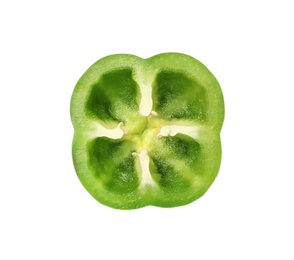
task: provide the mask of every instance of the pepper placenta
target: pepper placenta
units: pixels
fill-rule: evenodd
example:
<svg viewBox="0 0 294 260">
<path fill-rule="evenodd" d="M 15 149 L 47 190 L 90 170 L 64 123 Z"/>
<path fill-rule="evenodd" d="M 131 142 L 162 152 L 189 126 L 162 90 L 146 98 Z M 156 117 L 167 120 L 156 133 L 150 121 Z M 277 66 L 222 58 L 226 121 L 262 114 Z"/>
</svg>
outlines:
<svg viewBox="0 0 294 260">
<path fill-rule="evenodd" d="M 74 128 L 73 150 L 73 162 L 80 181 L 92 196 L 101 203 L 114 208 L 123 209 L 132 209 L 151 205 L 165 207 L 173 207 L 187 204 L 201 197 L 211 185 L 218 173 L 221 160 L 221 151 L 220 132 L 224 117 L 224 105 L 222 91 L 216 79 L 206 67 L 199 61 L 187 55 L 178 53 L 163 53 L 144 60 L 136 56 L 125 54 L 120 54 L 108 56 L 99 60 L 90 67 L 79 80 L 74 90 L 71 101 L 71 117 Z"/>
</svg>

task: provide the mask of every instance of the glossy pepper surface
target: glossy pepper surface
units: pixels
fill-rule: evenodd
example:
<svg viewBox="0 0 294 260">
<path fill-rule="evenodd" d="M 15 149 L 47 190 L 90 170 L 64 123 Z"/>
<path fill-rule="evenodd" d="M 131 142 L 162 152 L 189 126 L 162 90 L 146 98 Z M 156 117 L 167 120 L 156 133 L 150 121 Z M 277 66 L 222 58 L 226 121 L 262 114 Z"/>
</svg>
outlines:
<svg viewBox="0 0 294 260">
<path fill-rule="evenodd" d="M 201 197 L 211 185 L 218 173 L 221 160 L 221 151 L 220 132 L 224 117 L 224 104 L 221 89 L 216 79 L 206 67 L 199 61 L 187 55 L 178 53 L 163 53 L 144 60 L 136 56 L 125 54 L 120 54 L 108 56 L 99 60 L 90 67 L 79 80 L 74 90 L 71 101 L 71 117 L 74 128 L 73 150 L 73 162 L 80 181 L 92 196 L 101 203 L 114 208 L 123 209 L 132 209 L 152 205 L 164 207 L 173 207 L 187 204 Z"/>
</svg>

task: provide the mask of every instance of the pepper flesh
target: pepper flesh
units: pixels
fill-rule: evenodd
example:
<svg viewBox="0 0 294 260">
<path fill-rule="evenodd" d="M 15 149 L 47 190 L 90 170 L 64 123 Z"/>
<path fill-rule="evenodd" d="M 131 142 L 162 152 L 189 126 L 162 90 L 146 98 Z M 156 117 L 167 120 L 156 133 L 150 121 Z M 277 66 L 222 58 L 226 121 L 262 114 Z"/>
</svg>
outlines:
<svg viewBox="0 0 294 260">
<path fill-rule="evenodd" d="M 105 57 L 93 64 L 79 80 L 74 90 L 71 101 L 71 117 L 74 128 L 73 150 L 73 162 L 80 181 L 92 196 L 101 203 L 114 208 L 123 209 L 133 209 L 151 205 L 165 207 L 173 207 L 187 204 L 201 197 L 207 190 L 213 182 L 219 170 L 221 159 L 221 151 L 220 132 L 224 118 L 224 104 L 221 89 L 216 79 L 206 67 L 197 60 L 187 55 L 178 53 L 163 53 L 144 60 L 136 56 L 125 54 L 118 54 Z"/>
</svg>

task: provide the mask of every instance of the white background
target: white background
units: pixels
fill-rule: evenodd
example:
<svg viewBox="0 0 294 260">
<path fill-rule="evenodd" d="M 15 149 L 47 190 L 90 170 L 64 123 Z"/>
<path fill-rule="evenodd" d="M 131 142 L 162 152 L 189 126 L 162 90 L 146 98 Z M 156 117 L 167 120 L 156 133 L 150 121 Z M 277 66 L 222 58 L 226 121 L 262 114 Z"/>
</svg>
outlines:
<svg viewBox="0 0 294 260">
<path fill-rule="evenodd" d="M 29 1 L 1 1 L 0 8 L 0 75 L 0 111 L 1 115 L 0 140 L 1 163 L 0 168 L 0 259 L 204 259 L 294 259 L 294 174 L 293 79 L 294 73 L 293 8 L 290 1 L 149 1 Z M 71 144 L 73 133 L 69 112 L 71 94 L 78 79 L 91 64 L 102 57 L 116 53 L 130 53 L 145 58 L 162 52 L 180 52 L 188 54 L 202 61 L 213 73 L 221 84 L 225 98 L 226 116 L 222 131 L 223 155 L 221 170 L 216 180 L 204 197 L 186 206 L 168 209 L 151 207 L 130 211 L 113 210 L 96 202 L 81 185 L 74 170 L 71 157 Z"/>
</svg>

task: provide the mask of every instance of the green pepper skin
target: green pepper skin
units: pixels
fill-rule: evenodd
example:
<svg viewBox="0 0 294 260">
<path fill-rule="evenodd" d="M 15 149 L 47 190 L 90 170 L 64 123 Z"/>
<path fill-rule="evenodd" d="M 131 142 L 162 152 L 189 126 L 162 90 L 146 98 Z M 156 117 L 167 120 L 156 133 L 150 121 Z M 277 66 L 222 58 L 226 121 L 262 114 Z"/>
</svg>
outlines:
<svg viewBox="0 0 294 260">
<path fill-rule="evenodd" d="M 221 161 L 221 148 L 220 133 L 224 118 L 224 104 L 222 92 L 218 82 L 212 74 L 202 63 L 188 55 L 177 53 L 163 53 L 144 60 L 136 56 L 125 54 L 112 55 L 100 59 L 89 68 L 79 80 L 74 90 L 71 100 L 71 117 L 74 129 L 74 134 L 72 150 L 75 169 L 82 184 L 93 197 L 101 203 L 110 207 L 120 209 L 135 209 L 150 205 L 165 207 L 174 207 L 187 204 L 201 197 L 208 189 L 215 179 L 219 170 Z"/>
</svg>

